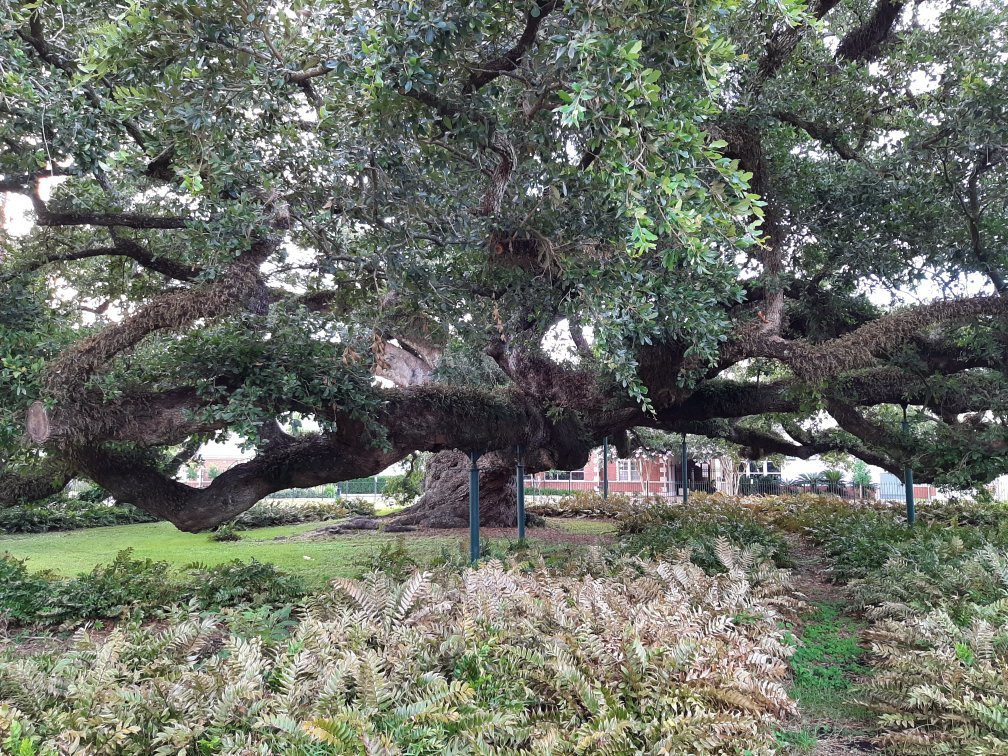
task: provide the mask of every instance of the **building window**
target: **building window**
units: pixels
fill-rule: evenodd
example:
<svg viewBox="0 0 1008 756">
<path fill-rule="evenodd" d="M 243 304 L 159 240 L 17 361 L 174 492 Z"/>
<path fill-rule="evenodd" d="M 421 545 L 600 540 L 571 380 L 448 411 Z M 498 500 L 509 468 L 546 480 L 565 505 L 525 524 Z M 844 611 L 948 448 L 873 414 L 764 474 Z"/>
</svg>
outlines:
<svg viewBox="0 0 1008 756">
<path fill-rule="evenodd" d="M 748 461 L 743 464 L 742 472 L 746 475 L 754 475 L 758 476 L 763 475 L 781 476 L 781 470 L 777 465 L 770 461 L 766 460 L 760 461 Z"/>
<path fill-rule="evenodd" d="M 545 473 L 545 478 L 548 480 L 569 480 L 569 474 L 567 471 L 551 470 Z"/>
<path fill-rule="evenodd" d="M 558 470 L 552 470 L 545 473 L 544 477 L 548 480 L 573 480 L 575 481 L 584 480 L 584 469 L 579 470 L 568 471 Z"/>
<path fill-rule="evenodd" d="M 625 460 L 624 458 L 617 461 L 618 481 L 640 481 L 640 464 L 638 460 L 634 459 Z"/>
</svg>

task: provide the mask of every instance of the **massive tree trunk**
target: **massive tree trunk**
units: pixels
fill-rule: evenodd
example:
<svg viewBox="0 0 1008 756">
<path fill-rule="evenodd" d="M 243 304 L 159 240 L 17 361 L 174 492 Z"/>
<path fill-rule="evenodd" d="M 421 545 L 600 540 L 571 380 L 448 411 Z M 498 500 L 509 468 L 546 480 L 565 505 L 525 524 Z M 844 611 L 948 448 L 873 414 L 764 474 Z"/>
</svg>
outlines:
<svg viewBox="0 0 1008 756">
<path fill-rule="evenodd" d="M 437 453 L 428 461 L 423 496 L 394 520 L 398 525 L 438 528 L 454 528 L 467 526 L 469 522 L 469 491 L 470 459 L 466 453 L 450 450 Z M 497 453 L 492 453 L 479 458 L 480 524 L 486 527 L 515 527 L 517 522 L 514 460 Z"/>
</svg>

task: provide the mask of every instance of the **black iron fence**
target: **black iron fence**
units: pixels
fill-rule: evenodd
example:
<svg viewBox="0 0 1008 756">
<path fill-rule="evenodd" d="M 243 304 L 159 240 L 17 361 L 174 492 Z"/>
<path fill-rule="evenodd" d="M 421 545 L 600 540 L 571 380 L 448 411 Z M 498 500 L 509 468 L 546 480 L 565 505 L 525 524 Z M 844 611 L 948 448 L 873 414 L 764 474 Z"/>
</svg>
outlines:
<svg viewBox="0 0 1008 756">
<path fill-rule="evenodd" d="M 811 476 L 806 479 L 788 480 L 776 475 L 744 475 L 732 480 L 699 474 L 688 476 L 686 484 L 690 492 L 721 493 L 740 496 L 758 496 L 816 494 L 834 495 L 847 499 L 869 499 L 889 501 L 905 501 L 906 489 L 898 479 L 884 479 L 879 483 L 858 483 L 843 479 L 833 480 Z M 568 495 L 583 491 L 601 492 L 603 488 L 602 480 L 561 479 L 554 473 L 550 479 L 540 475 L 526 477 L 526 497 Z M 672 498 L 682 498 L 682 481 L 673 478 L 666 480 L 609 480 L 608 493 L 636 496 L 662 496 Z M 914 485 L 915 500 L 924 501 L 937 497 L 938 491 L 932 485 Z"/>
<path fill-rule="evenodd" d="M 272 494 L 269 498 L 280 499 L 333 499 L 348 495 L 359 496 L 371 495 L 377 497 L 383 495 L 388 484 L 402 476 L 373 476 L 348 481 L 309 488 L 303 488 L 289 489 Z"/>
<path fill-rule="evenodd" d="M 859 484 L 846 480 L 787 480 L 775 475 L 744 475 L 733 481 L 697 474 L 688 476 L 687 484 L 689 491 L 746 496 L 808 494 L 830 494 L 849 499 L 871 499 L 887 501 L 904 501 L 906 497 L 905 486 L 892 475 L 884 475 L 880 483 Z M 402 476 L 374 476 L 308 488 L 289 489 L 271 494 L 270 499 L 334 499 L 345 495 L 378 497 L 384 494 L 387 485 Z M 539 474 L 525 478 L 526 497 L 567 495 L 581 491 L 602 491 L 602 480 L 582 480 L 556 477 L 552 478 Z M 682 481 L 674 478 L 667 480 L 609 480 L 609 493 L 639 496 L 661 496 L 679 499 L 682 495 Z M 913 486 L 916 501 L 926 501 L 939 496 L 935 487 L 927 484 L 918 484 Z M 76 480 L 69 485 L 68 493 L 76 494 L 91 487 L 91 482 Z"/>
</svg>

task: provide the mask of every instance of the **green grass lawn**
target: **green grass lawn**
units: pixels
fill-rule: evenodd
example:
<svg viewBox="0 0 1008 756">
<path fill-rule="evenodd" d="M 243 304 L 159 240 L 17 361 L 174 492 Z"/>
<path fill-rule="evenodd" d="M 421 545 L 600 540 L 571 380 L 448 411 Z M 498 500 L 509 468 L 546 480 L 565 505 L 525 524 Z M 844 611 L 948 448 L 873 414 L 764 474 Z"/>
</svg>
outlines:
<svg viewBox="0 0 1008 756">
<path fill-rule="evenodd" d="M 279 537 L 296 535 L 317 529 L 324 523 L 310 523 L 242 531 L 240 542 L 212 542 L 207 533 L 193 534 L 179 531 L 168 522 L 96 528 L 52 533 L 0 536 L 0 553 L 7 552 L 19 559 L 25 559 L 31 571 L 49 570 L 67 576 L 90 571 L 95 565 L 110 562 L 120 550 L 132 548 L 134 557 L 166 561 L 180 567 L 195 562 L 213 565 L 237 559 L 244 561 L 254 559 L 275 564 L 281 570 L 302 576 L 313 585 L 320 586 L 333 577 L 357 575 L 361 567 L 381 545 L 394 540 L 396 536 L 368 531 L 313 541 L 275 540 Z M 468 531 L 456 531 L 440 536 L 404 534 L 406 547 L 417 561 L 428 562 L 438 556 L 444 548 L 455 549 L 467 548 Z M 550 518 L 550 527 L 577 532 L 603 533 L 612 528 L 610 523 Z M 530 540 L 536 540 L 536 529 L 529 529 Z"/>
<path fill-rule="evenodd" d="M 613 520 L 570 518 L 558 518 L 550 517 L 546 519 L 547 526 L 574 533 L 601 535 L 616 533 L 617 523 Z M 530 529 L 529 534 L 534 539 L 535 531 Z"/>
<path fill-rule="evenodd" d="M 304 576 L 311 584 L 322 585 L 331 577 L 355 575 L 359 570 L 358 564 L 367 560 L 372 553 L 395 536 L 369 532 L 316 541 L 276 541 L 277 537 L 304 533 L 320 527 L 320 522 L 243 531 L 241 541 L 219 543 L 211 541 L 207 533 L 194 534 L 181 532 L 168 522 L 96 528 L 74 531 L 0 537 L 0 553 L 7 552 L 20 559 L 27 559 L 28 568 L 34 571 L 49 570 L 62 575 L 71 575 L 91 570 L 95 565 L 110 562 L 121 549 L 133 548 L 134 557 L 166 561 L 181 566 L 194 562 L 212 565 L 233 560 L 271 562 L 282 570 Z M 410 551 L 420 557 L 437 555 L 443 546 L 451 546 L 457 539 L 450 537 L 411 538 L 407 544 Z"/>
</svg>

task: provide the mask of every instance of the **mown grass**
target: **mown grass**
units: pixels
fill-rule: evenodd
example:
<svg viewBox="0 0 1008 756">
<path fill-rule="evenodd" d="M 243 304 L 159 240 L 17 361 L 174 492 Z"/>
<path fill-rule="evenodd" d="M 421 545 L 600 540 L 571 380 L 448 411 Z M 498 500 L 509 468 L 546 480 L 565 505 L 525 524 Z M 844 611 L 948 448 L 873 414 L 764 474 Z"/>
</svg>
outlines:
<svg viewBox="0 0 1008 756">
<path fill-rule="evenodd" d="M 7 552 L 20 559 L 26 559 L 31 571 L 50 570 L 58 575 L 70 576 L 91 570 L 96 565 L 111 562 L 119 551 L 132 548 L 134 558 L 166 561 L 179 567 L 195 562 L 211 566 L 238 559 L 246 562 L 252 559 L 273 564 L 283 571 L 302 576 L 309 584 L 320 587 L 333 577 L 352 577 L 359 571 L 358 564 L 366 560 L 384 544 L 393 540 L 394 536 L 371 532 L 317 540 L 275 540 L 308 532 L 319 527 L 318 522 L 243 531 L 241 540 L 234 542 L 212 542 L 207 533 L 182 533 L 168 522 L 96 528 L 86 530 L 4 537 L 0 539 L 0 553 Z M 410 540 L 410 548 L 420 557 L 437 555 L 443 546 L 453 546 L 455 538 L 425 537 Z"/>
<path fill-rule="evenodd" d="M 109 563 L 123 549 L 133 549 L 133 558 L 165 561 L 180 567 L 196 562 L 212 566 L 238 559 L 246 562 L 252 559 L 276 565 L 282 571 L 301 576 L 312 586 L 320 587 L 333 577 L 354 577 L 380 548 L 396 540 L 394 535 L 370 531 L 317 540 L 276 540 L 308 533 L 323 523 L 306 523 L 241 531 L 241 539 L 234 542 L 213 542 L 207 533 L 183 533 L 167 522 L 93 528 L 85 530 L 4 536 L 0 538 L 0 553 L 6 552 L 19 559 L 25 559 L 31 571 L 51 571 L 64 577 L 91 571 L 96 565 Z M 427 563 L 437 558 L 445 548 L 454 551 L 467 544 L 468 532 L 449 531 L 442 536 L 404 534 L 405 543 L 411 557 L 419 563 Z M 613 529 L 612 523 L 550 518 L 549 527 L 571 532 L 603 534 Z M 540 537 L 535 528 L 528 530 L 529 539 L 535 541 Z"/>
<path fill-rule="evenodd" d="M 617 528 L 617 523 L 613 520 L 599 520 L 576 518 L 561 518 L 547 517 L 546 522 L 549 527 L 573 533 L 600 535 L 615 533 Z M 534 529 L 529 529 L 526 535 L 535 540 L 536 534 Z"/>
</svg>

